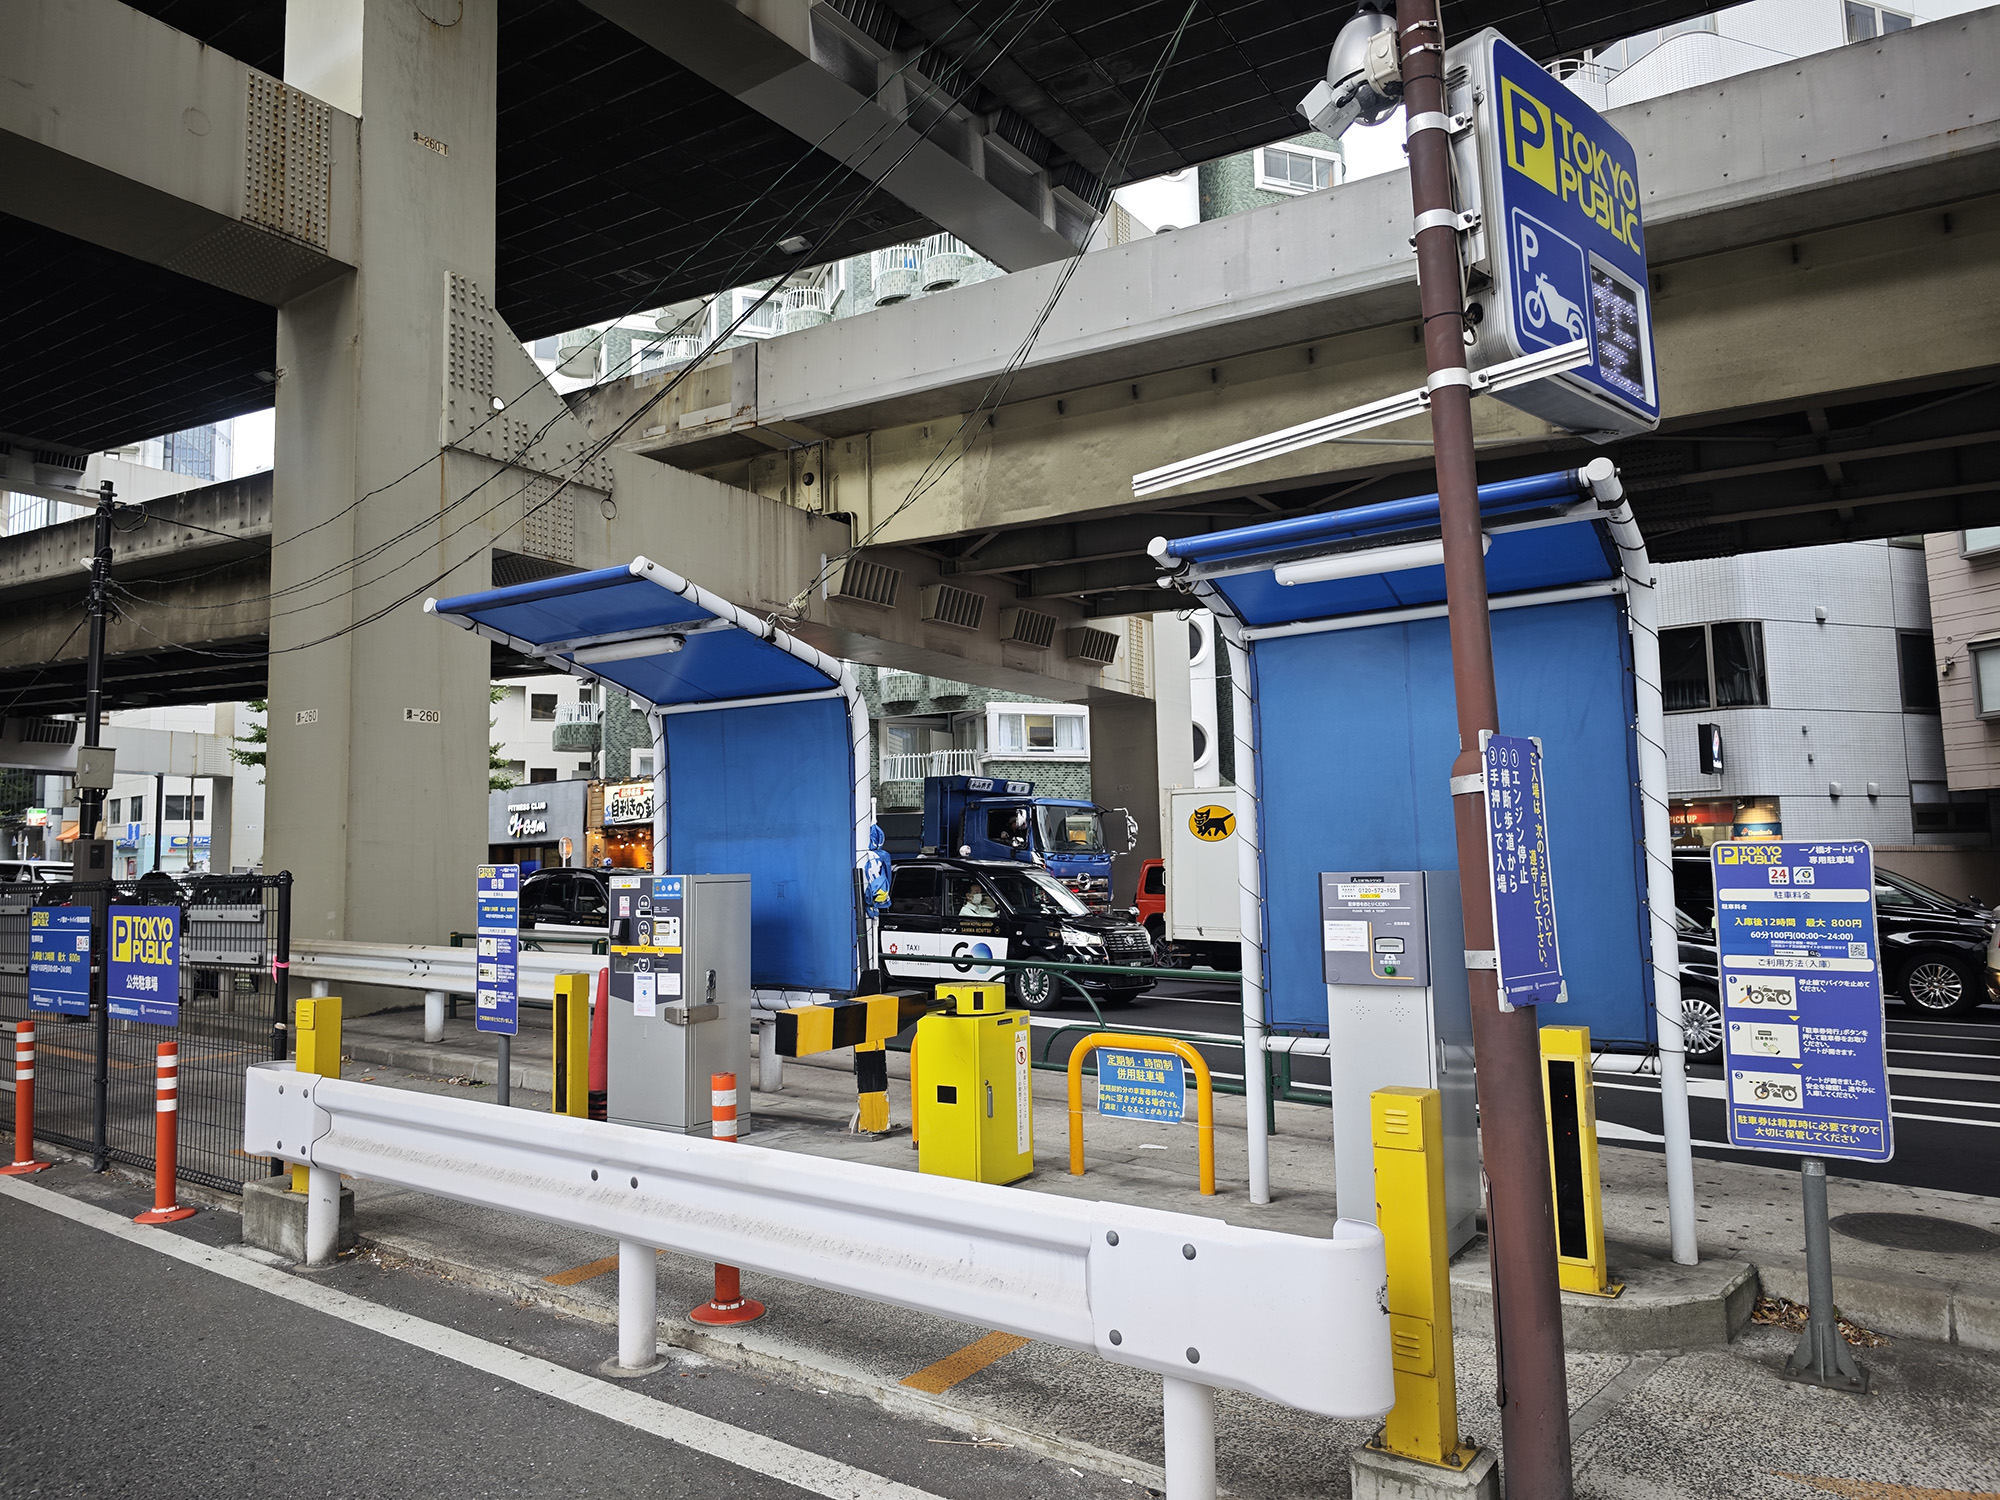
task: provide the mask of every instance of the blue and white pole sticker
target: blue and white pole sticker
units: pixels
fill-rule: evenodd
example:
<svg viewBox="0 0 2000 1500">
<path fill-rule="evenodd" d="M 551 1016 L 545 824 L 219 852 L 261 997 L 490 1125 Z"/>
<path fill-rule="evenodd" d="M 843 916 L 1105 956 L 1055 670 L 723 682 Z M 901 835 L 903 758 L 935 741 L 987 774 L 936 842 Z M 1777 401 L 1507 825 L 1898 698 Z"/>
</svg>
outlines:
<svg viewBox="0 0 2000 1500">
<path fill-rule="evenodd" d="M 32 1012 L 88 1016 L 91 962 L 92 912 L 89 907 L 33 907 L 30 913 L 29 1003 Z"/>
<path fill-rule="evenodd" d="M 476 940 L 477 944 L 475 1024 L 478 1031 L 518 1035 L 519 888 L 520 872 L 518 864 L 478 866 L 476 901 Z"/>
<path fill-rule="evenodd" d="M 1104 1048 L 1097 1051 L 1097 1104 L 1099 1115 L 1177 1123 L 1184 1120 L 1187 1110 L 1187 1086 L 1183 1060 L 1173 1053 Z"/>
<path fill-rule="evenodd" d="M 168 906 L 114 906 L 109 907 L 109 944 L 106 992 L 110 1018 L 177 1028 L 180 1012 L 180 908 Z"/>
<path fill-rule="evenodd" d="M 1567 1001 L 1561 965 L 1549 851 L 1548 808 L 1540 744 L 1534 738 L 1482 733 L 1482 750 L 1499 1003 L 1503 1011 L 1523 1005 Z"/>
<path fill-rule="evenodd" d="M 1894 1154 L 1871 846 L 1864 842 L 1770 841 L 1720 842 L 1712 848 L 1724 1025 L 1724 1059 L 1729 1140 L 1733 1146 L 1801 1155 L 1885 1162 Z"/>
</svg>

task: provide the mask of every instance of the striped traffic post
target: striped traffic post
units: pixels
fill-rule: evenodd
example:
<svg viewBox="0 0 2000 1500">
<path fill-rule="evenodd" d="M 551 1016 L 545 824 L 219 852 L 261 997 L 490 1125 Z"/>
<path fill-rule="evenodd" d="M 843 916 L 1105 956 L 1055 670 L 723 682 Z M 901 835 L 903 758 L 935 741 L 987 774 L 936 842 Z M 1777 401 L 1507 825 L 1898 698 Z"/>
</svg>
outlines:
<svg viewBox="0 0 2000 1500">
<path fill-rule="evenodd" d="M 15 1162 L 0 1169 L 0 1175 L 25 1175 L 49 1169 L 53 1163 L 34 1160 L 34 1129 L 33 1090 L 35 1051 L 35 1033 L 33 1020 L 20 1020 L 15 1027 Z"/>
<path fill-rule="evenodd" d="M 142 1224 L 162 1224 L 192 1217 L 196 1209 L 177 1204 L 178 1043 L 164 1042 L 157 1045 L 156 1074 L 156 1180 L 154 1209 L 135 1216 L 134 1222 Z"/>
<path fill-rule="evenodd" d="M 717 1264 L 714 1269 L 714 1293 L 710 1302 L 693 1310 L 689 1315 L 693 1321 L 708 1325 L 725 1325 L 749 1322 L 761 1317 L 765 1311 L 764 1305 L 742 1294 L 739 1268 Z M 738 1138 L 737 1079 L 733 1073 L 714 1073 L 712 1077 L 712 1137 L 717 1141 L 735 1142 Z"/>
</svg>

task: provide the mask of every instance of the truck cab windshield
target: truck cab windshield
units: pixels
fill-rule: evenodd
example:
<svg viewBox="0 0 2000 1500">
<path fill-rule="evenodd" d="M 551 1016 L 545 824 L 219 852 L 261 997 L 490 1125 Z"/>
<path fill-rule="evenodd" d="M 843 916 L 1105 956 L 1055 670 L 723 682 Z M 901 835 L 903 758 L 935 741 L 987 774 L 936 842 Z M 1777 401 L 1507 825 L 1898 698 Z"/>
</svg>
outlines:
<svg viewBox="0 0 2000 1500">
<path fill-rule="evenodd" d="M 1018 871 L 984 871 L 984 880 L 995 889 L 1011 911 L 1019 915 L 1054 917 L 1089 915 L 1089 909 L 1067 887 L 1050 875 L 1036 869 L 1022 869 Z"/>
<path fill-rule="evenodd" d="M 1101 820 L 1093 808 L 1040 805 L 1035 809 L 1043 850 L 1050 855 L 1101 854 L 1106 851 Z"/>
</svg>

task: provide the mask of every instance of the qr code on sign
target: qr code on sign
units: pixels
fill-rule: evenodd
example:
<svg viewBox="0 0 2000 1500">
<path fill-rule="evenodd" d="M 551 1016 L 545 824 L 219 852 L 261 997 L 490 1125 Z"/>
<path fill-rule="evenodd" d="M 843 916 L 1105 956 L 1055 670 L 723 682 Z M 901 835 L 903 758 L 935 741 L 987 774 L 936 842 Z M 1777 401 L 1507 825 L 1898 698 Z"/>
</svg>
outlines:
<svg viewBox="0 0 2000 1500">
<path fill-rule="evenodd" d="M 1868 948 L 1866 944 L 1861 942 L 1850 942 L 1848 946 L 1848 958 L 1866 958 L 1868 954 Z"/>
</svg>

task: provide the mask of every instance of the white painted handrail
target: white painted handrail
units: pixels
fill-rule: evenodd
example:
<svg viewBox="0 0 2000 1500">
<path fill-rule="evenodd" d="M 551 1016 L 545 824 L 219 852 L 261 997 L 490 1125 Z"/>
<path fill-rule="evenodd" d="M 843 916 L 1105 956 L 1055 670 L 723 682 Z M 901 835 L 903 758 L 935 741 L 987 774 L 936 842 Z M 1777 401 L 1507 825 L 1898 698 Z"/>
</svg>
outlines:
<svg viewBox="0 0 2000 1500">
<path fill-rule="evenodd" d="M 1342 1221 L 1328 1240 L 1240 1227 L 1209 1218 L 1042 1194 L 306 1075 L 282 1063 L 247 1068 L 244 1151 L 306 1165 L 327 1182 L 342 1173 L 516 1213 L 1079 1350 L 1180 1382 L 1246 1391 L 1327 1417 L 1377 1417 L 1393 1403 L 1383 1239 L 1374 1226 Z M 309 1213 L 334 1214 L 332 1191 L 309 1193 Z M 331 1249 L 331 1217 L 321 1235 Z"/>
</svg>

